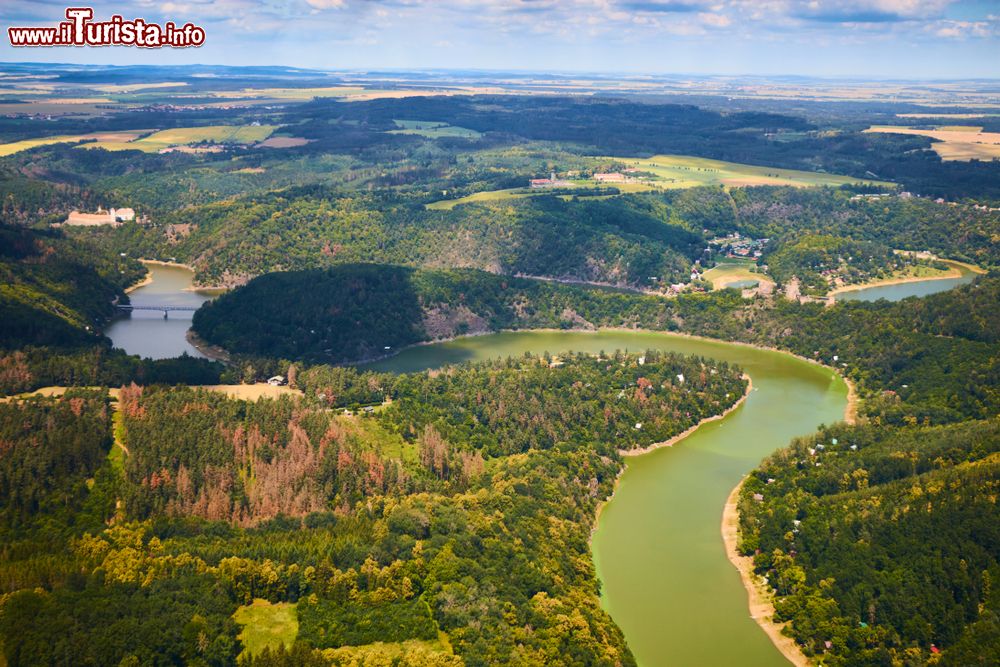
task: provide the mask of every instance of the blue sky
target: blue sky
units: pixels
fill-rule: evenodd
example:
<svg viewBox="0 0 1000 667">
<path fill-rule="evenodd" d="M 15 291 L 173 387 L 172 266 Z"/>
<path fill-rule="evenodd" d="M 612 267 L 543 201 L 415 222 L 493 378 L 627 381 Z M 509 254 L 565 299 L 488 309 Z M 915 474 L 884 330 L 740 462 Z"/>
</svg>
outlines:
<svg viewBox="0 0 1000 667">
<path fill-rule="evenodd" d="M 0 24 L 4 29 L 0 60 L 130 64 L 278 64 L 331 69 L 458 68 L 565 71 L 897 77 L 910 79 L 984 77 L 1000 78 L 1000 0 L 288 0 L 147 0 L 93 3 L 97 20 L 116 14 L 156 21 L 194 22 L 207 29 L 207 43 L 199 49 L 150 51 L 127 47 L 99 48 L 11 49 L 4 30 L 11 25 L 52 25 L 62 18 L 66 3 L 52 0 L 1 0 Z"/>
</svg>

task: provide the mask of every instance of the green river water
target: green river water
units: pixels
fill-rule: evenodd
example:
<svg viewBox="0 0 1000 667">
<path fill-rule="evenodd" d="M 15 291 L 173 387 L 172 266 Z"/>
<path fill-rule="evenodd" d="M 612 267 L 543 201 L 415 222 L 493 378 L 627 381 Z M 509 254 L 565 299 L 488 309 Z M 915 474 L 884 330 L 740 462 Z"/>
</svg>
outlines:
<svg viewBox="0 0 1000 667">
<path fill-rule="evenodd" d="M 591 545 L 602 588 L 602 603 L 622 629 L 640 665 L 742 666 L 781 665 L 786 661 L 749 616 L 746 595 L 738 574 L 725 555 L 720 528 L 723 506 L 730 491 L 765 455 L 788 443 L 793 436 L 811 433 L 820 424 L 841 420 L 846 403 L 846 385 L 830 370 L 784 354 L 735 345 L 656 333 L 610 331 L 595 333 L 573 332 L 529 332 L 497 334 L 411 348 L 371 367 L 403 373 L 453 363 L 534 352 L 597 351 L 662 349 L 704 356 L 740 364 L 752 377 L 755 388 L 744 405 L 723 420 L 709 423 L 675 446 L 630 459 L 613 499 L 605 505 Z M 164 321 L 161 313 L 136 313 L 113 323 L 107 332 L 116 345 L 132 353 L 159 358 L 195 352 L 183 339 L 191 314 L 177 312 Z M 133 303 L 198 305 L 209 296 L 185 291 L 192 274 L 183 268 L 153 266 L 153 283 L 131 293 Z"/>
<path fill-rule="evenodd" d="M 749 615 L 747 597 L 738 574 L 726 557 L 721 535 L 722 510 L 730 491 L 765 455 L 788 443 L 792 437 L 813 432 L 818 425 L 843 419 L 847 393 L 845 382 L 830 370 L 781 353 L 657 333 L 608 331 L 596 333 L 572 332 L 524 332 L 489 335 L 412 348 L 370 367 L 397 372 L 415 371 L 464 361 L 541 352 L 661 349 L 700 355 L 739 364 L 752 376 L 754 388 L 745 404 L 722 420 L 708 423 L 677 445 L 630 459 L 613 498 L 603 509 L 591 546 L 602 587 L 602 604 L 620 626 L 640 665 L 717 666 L 739 665 L 745 667 L 788 664 Z"/>
</svg>

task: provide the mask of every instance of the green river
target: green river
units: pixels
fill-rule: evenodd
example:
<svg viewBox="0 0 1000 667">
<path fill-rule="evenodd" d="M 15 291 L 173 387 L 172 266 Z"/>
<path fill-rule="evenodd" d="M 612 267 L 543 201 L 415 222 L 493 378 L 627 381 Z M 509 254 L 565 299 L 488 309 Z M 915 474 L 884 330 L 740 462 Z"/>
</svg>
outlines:
<svg viewBox="0 0 1000 667">
<path fill-rule="evenodd" d="M 620 627 L 641 666 L 786 665 L 786 661 L 749 616 L 746 594 L 737 572 L 726 557 L 721 536 L 721 514 L 730 490 L 766 455 L 795 437 L 813 432 L 819 424 L 841 420 L 846 404 L 846 384 L 830 370 L 781 353 L 657 333 L 607 331 L 598 333 L 572 332 L 530 332 L 497 334 L 411 348 L 371 367 L 399 372 L 420 370 L 452 363 L 532 352 L 597 351 L 661 349 L 706 356 L 739 364 L 752 376 L 754 389 L 746 403 L 723 420 L 709 423 L 675 446 L 630 459 L 612 501 L 605 505 L 592 544 L 604 605 Z M 174 313 L 165 321 L 160 313 L 136 313 L 113 323 L 107 332 L 116 345 L 132 353 L 158 358 L 198 353 L 183 340 L 191 314 Z M 198 305 L 209 296 L 186 291 L 192 274 L 181 267 L 152 266 L 154 282 L 131 293 L 133 303 Z M 910 290 L 924 286 L 909 283 Z"/>
<path fill-rule="evenodd" d="M 818 425 L 843 419 L 847 393 L 846 384 L 832 371 L 785 354 L 736 345 L 655 333 L 607 331 L 596 333 L 574 332 L 528 332 L 496 334 L 407 349 L 393 358 L 373 364 L 372 368 L 397 372 L 421 370 L 464 361 L 541 352 L 661 349 L 700 355 L 739 364 L 752 376 L 754 389 L 744 405 L 722 420 L 708 423 L 677 445 L 630 459 L 613 499 L 604 507 L 591 545 L 602 585 L 602 603 L 621 628 L 640 665 L 756 666 L 788 664 L 749 615 L 747 597 L 738 573 L 726 557 L 721 535 L 722 510 L 730 492 L 765 455 L 788 443 L 792 437 L 813 432 Z"/>
</svg>

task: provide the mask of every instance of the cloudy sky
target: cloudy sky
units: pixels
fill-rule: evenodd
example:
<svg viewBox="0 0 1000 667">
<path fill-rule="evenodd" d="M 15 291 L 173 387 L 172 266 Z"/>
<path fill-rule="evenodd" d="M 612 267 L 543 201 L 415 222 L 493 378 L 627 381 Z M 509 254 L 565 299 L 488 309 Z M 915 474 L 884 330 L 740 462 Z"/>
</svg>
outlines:
<svg viewBox="0 0 1000 667">
<path fill-rule="evenodd" d="M 723 74 L 795 74 L 921 78 L 1000 77 L 1000 0 L 310 0 L 138 0 L 131 2 L 93 1 L 97 20 L 116 14 L 153 21 L 194 22 L 207 30 L 207 43 L 199 49 L 150 51 L 124 47 L 102 48 L 12 49 L 3 34 L 0 60 L 114 63 L 280 64 L 333 69 L 422 68 L 515 69 L 519 70 Z M 53 0 L 0 0 L 0 26 L 52 25 L 62 18 L 66 3 Z"/>
</svg>

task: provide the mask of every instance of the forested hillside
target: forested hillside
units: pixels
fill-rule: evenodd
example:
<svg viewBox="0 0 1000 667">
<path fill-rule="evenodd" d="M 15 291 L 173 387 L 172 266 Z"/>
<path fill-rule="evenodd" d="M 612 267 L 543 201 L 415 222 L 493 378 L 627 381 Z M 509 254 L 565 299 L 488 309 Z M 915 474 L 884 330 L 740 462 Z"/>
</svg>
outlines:
<svg viewBox="0 0 1000 667">
<path fill-rule="evenodd" d="M 551 664 L 566 661 L 609 666 L 635 663 L 619 630 L 600 606 L 588 540 L 598 504 L 609 495 L 623 464 L 617 446 L 646 446 L 726 409 L 742 397 L 747 384 L 736 367 L 651 351 L 644 355 L 568 356 L 558 362 L 539 356 L 459 366 L 440 374 L 386 375 L 320 367 L 303 373 L 308 395 L 250 403 L 188 388 L 124 387 L 119 398 L 119 444 L 110 450 L 110 412 L 97 393 L 0 406 L 6 431 L 46 420 L 56 432 L 82 431 L 78 446 L 88 453 L 87 465 L 59 468 L 67 483 L 38 492 L 47 500 L 69 485 L 80 499 L 50 515 L 47 502 L 11 506 L 31 522 L 48 521 L 46 532 L 17 544 L 6 531 L 2 562 L 5 586 L 0 626 L 4 654 L 11 665 L 31 658 L 57 663 L 70 649 L 80 660 L 109 665 L 136 659 L 231 665 L 242 649 L 231 615 L 254 599 L 295 606 L 299 624 L 296 663 L 355 664 L 407 646 L 401 665 Z M 355 396 L 315 391 L 334 377 L 380 396 L 385 403 L 370 413 L 342 414 L 341 407 Z M 15 457 L 37 448 L 26 441 L 22 448 L 0 452 L 5 471 L 26 469 Z M 100 464 L 95 485 L 80 483 Z"/>
<path fill-rule="evenodd" d="M 807 652 L 830 665 L 870 665 L 901 662 L 921 665 L 942 649 L 941 665 L 993 665 L 1000 649 L 1000 623 L 994 582 L 1000 573 L 1000 512 L 996 501 L 1000 480 L 1000 422 L 995 418 L 948 426 L 895 428 L 874 425 L 830 428 L 798 441 L 766 460 L 745 484 L 740 501 L 743 554 L 754 555 L 755 570 L 767 577 L 777 593 L 777 620 L 790 622 L 791 633 Z"/>
<path fill-rule="evenodd" d="M 296 272 L 264 276 L 200 309 L 193 324 L 201 336 L 236 353 L 272 358 L 350 361 L 393 352 L 403 345 L 461 334 L 502 329 L 628 327 L 682 332 L 777 347 L 839 367 L 871 394 L 863 409 L 895 424 L 907 418 L 942 423 L 971 417 L 984 418 L 1000 410 L 1000 393 L 992 389 L 997 385 L 998 323 L 995 305 L 1000 299 L 1000 281 L 992 277 L 950 292 L 893 304 L 848 302 L 829 307 L 762 298 L 743 300 L 736 291 L 683 295 L 671 299 L 497 276 L 475 271 L 424 271 L 366 265 L 340 267 L 323 272 Z"/>
<path fill-rule="evenodd" d="M 112 301 L 126 299 L 123 289 L 140 278 L 146 271 L 138 262 L 120 257 L 108 249 L 93 244 L 67 240 L 57 233 L 44 233 L 0 225 L 0 278 L 3 284 L 0 294 L 0 319 L 5 324 L 0 331 L 0 348 L 34 344 L 39 345 L 58 345 L 94 341 L 97 330 L 116 312 Z"/>
<path fill-rule="evenodd" d="M 217 382 L 222 371 L 221 365 L 190 358 L 151 361 L 129 356 L 120 350 L 114 350 L 100 331 L 117 313 L 114 302 L 126 303 L 128 298 L 123 290 L 140 279 L 146 270 L 138 261 L 120 255 L 102 244 L 79 238 L 68 238 L 56 231 L 41 231 L 0 225 L 0 337 L 0 393 L 10 394 L 50 385 L 118 385 L 134 380 L 142 382 Z"/>
</svg>

